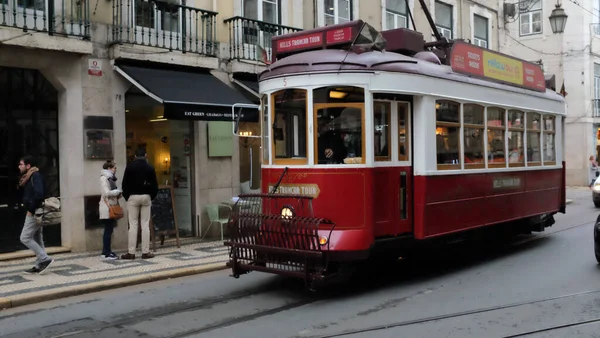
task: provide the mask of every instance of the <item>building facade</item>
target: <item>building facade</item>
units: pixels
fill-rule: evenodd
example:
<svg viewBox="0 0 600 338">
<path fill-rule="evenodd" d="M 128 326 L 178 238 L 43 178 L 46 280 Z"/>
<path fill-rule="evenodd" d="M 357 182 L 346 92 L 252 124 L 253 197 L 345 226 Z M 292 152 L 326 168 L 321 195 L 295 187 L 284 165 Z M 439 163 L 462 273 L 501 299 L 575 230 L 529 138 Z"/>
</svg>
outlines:
<svg viewBox="0 0 600 338">
<path fill-rule="evenodd" d="M 566 136 L 565 147 L 566 169 L 566 185 L 589 185 L 589 156 L 600 157 L 600 107 L 599 103 L 600 95 L 600 0 L 582 1 L 562 1 L 561 5 L 568 17 L 563 34 L 553 34 L 549 18 L 555 8 L 555 3 L 538 0 L 529 0 L 511 3 L 503 8 L 503 32 L 499 50 L 508 54 L 518 55 L 529 61 L 540 63 L 548 79 L 555 83 L 555 89 L 565 95 L 569 113 L 565 122 Z"/>
<path fill-rule="evenodd" d="M 0 28 L 0 144 L 1 165 L 0 184 L 5 192 L 0 198 L 0 217 L 10 226 L 0 236 L 0 247 L 4 253 L 24 249 L 18 241 L 24 215 L 17 207 L 20 197 L 15 188 L 18 177 L 17 166 L 20 156 L 34 154 L 47 181 L 48 196 L 60 197 L 62 204 L 62 223 L 43 229 L 47 245 L 65 247 L 73 251 L 100 250 L 102 229 L 98 223 L 99 173 L 106 158 L 117 162 L 119 180 L 138 146 L 147 148 L 149 162 L 156 168 L 160 185 L 170 188 L 179 237 L 220 237 L 219 223 L 211 223 L 239 193 L 260 187 L 260 139 L 238 138 L 232 135 L 232 112 L 241 119 L 240 133 L 256 135 L 261 132 L 256 109 L 260 103 L 256 76 L 270 59 L 271 37 L 320 26 L 361 19 L 382 30 L 405 27 L 418 29 L 430 42 L 434 37 L 417 0 L 381 0 L 375 7 L 372 2 L 353 0 L 194 0 L 183 3 L 177 0 L 112 0 L 96 4 L 88 0 L 51 0 L 22 7 L 4 4 Z M 501 44 L 499 28 L 503 19 L 495 1 L 427 0 L 430 11 L 441 33 L 446 37 L 467 39 L 475 44 L 497 50 Z M 114 235 L 114 248 L 125 248 L 127 241 L 127 219 L 122 219 Z"/>
</svg>

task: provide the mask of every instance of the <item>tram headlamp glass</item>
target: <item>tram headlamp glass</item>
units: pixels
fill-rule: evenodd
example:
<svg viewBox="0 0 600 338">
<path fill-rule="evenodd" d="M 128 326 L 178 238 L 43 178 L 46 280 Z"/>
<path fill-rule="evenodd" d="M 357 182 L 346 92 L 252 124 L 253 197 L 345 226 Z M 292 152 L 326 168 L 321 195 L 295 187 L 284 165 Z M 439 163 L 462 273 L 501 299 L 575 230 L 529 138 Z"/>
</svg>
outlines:
<svg viewBox="0 0 600 338">
<path fill-rule="evenodd" d="M 594 188 L 592 188 L 594 192 L 599 193 L 600 193 L 600 182 L 596 182 L 593 187 Z"/>
<path fill-rule="evenodd" d="M 294 214 L 292 208 L 286 206 L 281 209 L 281 216 L 285 218 L 290 218 L 294 216 Z"/>
</svg>

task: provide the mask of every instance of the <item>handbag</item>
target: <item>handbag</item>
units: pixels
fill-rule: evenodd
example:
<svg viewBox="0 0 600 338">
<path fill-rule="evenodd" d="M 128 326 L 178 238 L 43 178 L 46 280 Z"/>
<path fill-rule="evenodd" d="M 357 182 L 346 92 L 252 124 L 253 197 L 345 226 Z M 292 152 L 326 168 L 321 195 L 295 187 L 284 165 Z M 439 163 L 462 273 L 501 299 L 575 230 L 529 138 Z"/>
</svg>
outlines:
<svg viewBox="0 0 600 338">
<path fill-rule="evenodd" d="M 120 219 L 124 217 L 124 214 L 122 209 L 120 205 L 110 205 L 105 198 L 104 200 L 108 208 L 109 212 L 109 218 L 112 219 L 116 220 Z"/>
</svg>

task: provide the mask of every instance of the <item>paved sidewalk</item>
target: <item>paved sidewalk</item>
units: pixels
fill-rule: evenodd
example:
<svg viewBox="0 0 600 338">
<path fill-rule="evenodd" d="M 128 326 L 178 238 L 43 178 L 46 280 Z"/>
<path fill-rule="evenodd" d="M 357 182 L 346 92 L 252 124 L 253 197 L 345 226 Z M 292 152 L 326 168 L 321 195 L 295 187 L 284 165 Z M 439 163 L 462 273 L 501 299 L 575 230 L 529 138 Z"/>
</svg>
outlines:
<svg viewBox="0 0 600 338">
<path fill-rule="evenodd" d="M 102 260 L 97 253 L 68 253 L 51 255 L 55 260 L 45 275 L 29 275 L 22 272 L 32 266 L 35 260 L 33 257 L 24 259 L 0 262 L 0 309 L 14 307 L 59 298 L 164 279 L 178 277 L 223 269 L 228 258 L 228 248 L 220 241 L 205 242 L 181 245 L 181 247 L 157 245 L 156 255 L 153 259 L 144 260 L 140 259 L 141 255 L 132 261 L 119 259 L 110 261 Z"/>
</svg>

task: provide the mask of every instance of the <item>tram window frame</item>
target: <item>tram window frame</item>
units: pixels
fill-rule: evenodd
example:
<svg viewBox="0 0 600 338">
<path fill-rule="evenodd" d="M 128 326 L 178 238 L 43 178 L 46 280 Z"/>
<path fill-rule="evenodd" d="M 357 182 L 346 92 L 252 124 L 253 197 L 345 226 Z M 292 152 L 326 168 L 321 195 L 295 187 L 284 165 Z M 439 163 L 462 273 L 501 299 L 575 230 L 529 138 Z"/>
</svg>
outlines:
<svg viewBox="0 0 600 338">
<path fill-rule="evenodd" d="M 540 166 L 542 163 L 542 125 L 542 114 L 534 112 L 527 112 L 527 166 Z M 532 145 L 530 141 L 533 140 L 533 136 L 537 141 L 538 149 L 537 153 L 538 155 L 536 160 L 532 159 L 534 151 L 532 150 L 530 151 Z M 534 119 L 534 116 L 537 116 L 538 123 L 537 124 L 537 129 L 533 123 Z"/>
<path fill-rule="evenodd" d="M 462 149 L 461 145 L 462 131 L 461 121 L 462 109 L 462 103 L 454 101 L 441 99 L 443 100 L 435 100 L 435 108 L 436 112 L 435 116 L 436 130 L 436 162 L 438 170 L 458 170 L 462 169 L 461 158 Z M 449 145 L 450 135 L 452 134 L 442 135 L 443 128 L 449 129 L 450 128 L 456 128 L 456 148 L 455 152 L 457 157 L 456 163 L 439 163 L 440 155 L 439 151 L 440 146 L 439 142 L 441 137 L 446 146 L 449 154 L 453 154 L 450 149 L 453 145 Z M 442 108 L 444 104 L 454 105 L 457 106 L 456 118 L 457 122 L 449 121 L 439 120 L 440 113 L 442 112 Z M 445 140 L 443 136 L 447 136 Z"/>
<path fill-rule="evenodd" d="M 271 122 L 269 126 L 269 131 L 272 136 L 272 142 L 270 142 L 272 163 L 276 165 L 304 165 L 308 164 L 309 136 L 308 130 L 309 120 L 308 116 L 309 98 L 309 90 L 301 88 L 287 88 L 274 92 L 270 95 L 271 99 L 270 111 L 271 115 Z M 304 109 L 303 113 L 305 118 L 304 123 L 304 156 L 292 157 L 277 157 L 277 145 L 276 141 L 281 141 L 279 136 L 275 134 L 275 126 L 278 121 L 276 117 L 277 117 L 278 104 L 276 102 L 277 95 L 285 95 L 285 92 L 295 92 L 304 92 Z M 281 130 L 281 135 L 286 143 L 286 148 L 290 148 L 290 144 L 287 144 L 286 131 Z M 302 133 L 299 128 L 299 140 L 298 146 L 302 142 L 301 137 Z M 296 116 L 299 111 L 294 114 L 290 115 Z"/>
<path fill-rule="evenodd" d="M 493 106 L 487 106 L 486 109 L 486 137 L 487 135 L 486 158 L 487 168 L 506 168 L 507 164 L 507 159 L 506 152 L 507 146 L 506 142 L 507 136 L 507 110 L 504 108 Z M 502 136 L 501 138 L 502 142 L 503 162 L 490 162 L 490 155 L 493 156 L 494 155 L 490 153 L 491 149 L 490 132 L 501 132 Z M 500 119 L 495 119 L 491 121 L 501 121 L 503 125 L 499 126 L 491 125 L 490 122 L 490 114 L 495 112 L 499 112 L 501 114 Z"/>
<path fill-rule="evenodd" d="M 542 114 L 542 132 L 543 138 L 542 149 L 542 153 L 541 157 L 543 161 L 543 165 L 556 165 L 556 125 L 557 119 L 555 115 L 547 114 Z M 553 156 L 554 160 L 548 160 L 547 162 L 545 155 L 547 152 L 546 143 L 547 145 L 547 135 L 552 137 L 552 148 Z M 551 120 L 552 129 L 547 129 L 548 125 L 546 120 Z"/>
<path fill-rule="evenodd" d="M 462 107 L 463 121 L 463 153 L 464 169 L 485 169 L 485 121 L 486 107 L 482 105 L 474 103 L 464 103 Z M 477 162 L 467 163 L 467 159 L 473 156 L 467 156 L 467 146 L 470 143 L 467 137 L 476 136 L 475 131 L 479 130 L 479 140 L 474 139 L 474 142 L 479 141 L 481 149 L 481 162 Z M 468 107 L 477 107 L 481 110 L 473 113 L 481 113 L 480 123 L 476 120 L 468 118 L 466 112 Z M 467 130 L 473 130 L 473 133 L 467 133 Z"/>
<path fill-rule="evenodd" d="M 376 162 L 389 162 L 392 158 L 391 153 L 392 155 L 392 130 L 391 126 L 392 120 L 392 106 L 391 102 L 381 101 L 374 101 L 373 108 L 373 141 L 374 157 Z M 385 121 L 379 121 L 380 124 L 383 123 L 385 124 L 383 128 L 386 134 L 386 145 L 383 147 L 387 146 L 387 154 L 382 155 L 378 155 L 377 148 L 376 138 L 378 137 L 376 128 L 377 126 L 377 116 L 386 114 Z M 382 107 L 386 108 L 382 112 L 377 110 Z"/>
<path fill-rule="evenodd" d="M 398 102 L 397 105 L 398 143 L 398 161 L 410 161 L 410 145 L 411 129 L 410 127 L 411 123 L 410 119 L 411 115 L 410 103 L 406 102 Z M 404 130 L 404 141 L 401 141 L 401 130 Z M 402 145 L 404 145 L 404 154 L 402 154 Z M 401 124 L 402 120 L 404 123 L 403 127 Z M 401 115 L 403 116 L 403 120 L 400 119 Z"/>
<path fill-rule="evenodd" d="M 262 164 L 267 165 L 270 163 L 270 147 L 267 145 L 270 145 L 269 141 L 270 139 L 269 116 L 269 96 L 265 94 L 261 98 L 261 132 L 262 138 L 261 142 L 262 156 Z"/>
<path fill-rule="evenodd" d="M 366 145 L 366 128 L 365 113 L 366 91 L 364 87 L 356 86 L 323 86 L 325 87 L 314 88 L 312 92 L 313 103 L 313 129 L 314 165 L 320 166 L 327 165 L 340 165 L 344 166 L 365 164 L 367 156 Z M 356 160 L 351 160 L 350 157 L 346 157 L 339 163 L 319 163 L 319 140 L 319 111 L 323 109 L 325 110 L 333 108 L 347 108 L 358 109 L 360 112 L 360 156 L 355 156 Z M 347 140 L 342 140 L 346 149 L 347 152 Z M 340 125 L 346 122 L 338 116 L 340 119 Z M 339 136 L 334 134 L 335 137 Z"/>
<path fill-rule="evenodd" d="M 516 109 L 509 109 L 507 112 L 507 140 L 506 157 L 510 168 L 511 167 L 525 167 L 525 155 L 524 150 L 527 136 L 525 127 L 527 114 L 523 111 Z M 511 146 L 511 143 L 516 142 L 512 138 L 517 135 L 517 160 L 513 162 L 511 160 L 515 147 Z M 519 139 L 520 136 L 520 143 Z"/>
</svg>

